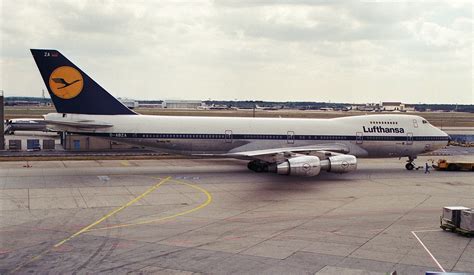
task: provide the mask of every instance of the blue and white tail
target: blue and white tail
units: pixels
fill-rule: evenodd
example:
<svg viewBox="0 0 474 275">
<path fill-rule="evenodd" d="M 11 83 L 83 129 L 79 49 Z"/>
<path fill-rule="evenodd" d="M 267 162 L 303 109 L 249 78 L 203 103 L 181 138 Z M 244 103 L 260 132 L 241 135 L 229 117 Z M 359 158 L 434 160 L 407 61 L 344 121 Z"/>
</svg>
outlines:
<svg viewBox="0 0 474 275">
<path fill-rule="evenodd" d="M 57 50 L 41 49 L 30 49 L 56 109 L 58 113 L 68 113 L 98 115 L 135 115 L 136 113 L 129 109 L 105 90 L 79 68 L 65 57 Z"/>
</svg>

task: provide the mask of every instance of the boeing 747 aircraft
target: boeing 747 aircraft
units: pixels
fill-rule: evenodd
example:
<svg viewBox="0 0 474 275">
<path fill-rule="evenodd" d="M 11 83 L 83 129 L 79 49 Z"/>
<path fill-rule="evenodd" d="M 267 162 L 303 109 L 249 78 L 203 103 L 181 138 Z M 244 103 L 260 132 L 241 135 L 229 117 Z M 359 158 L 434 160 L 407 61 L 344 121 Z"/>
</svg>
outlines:
<svg viewBox="0 0 474 275">
<path fill-rule="evenodd" d="M 53 129 L 72 133 L 98 137 L 153 148 L 165 152 L 205 157 L 225 157 L 249 160 L 248 168 L 256 172 L 273 172 L 284 175 L 317 176 L 321 170 L 337 173 L 344 173 L 356 170 L 358 158 L 376 158 L 409 157 L 405 168 L 411 171 L 414 167 L 413 162 L 417 155 L 438 149 L 447 145 L 448 135 L 432 125 L 420 116 L 395 114 L 358 116 L 328 119 L 245 118 L 219 117 L 162 116 L 140 115 L 129 109 L 111 95 L 80 69 L 56 50 L 42 49 L 31 49 L 32 54 L 57 111 L 44 116 L 45 120 Z"/>
</svg>

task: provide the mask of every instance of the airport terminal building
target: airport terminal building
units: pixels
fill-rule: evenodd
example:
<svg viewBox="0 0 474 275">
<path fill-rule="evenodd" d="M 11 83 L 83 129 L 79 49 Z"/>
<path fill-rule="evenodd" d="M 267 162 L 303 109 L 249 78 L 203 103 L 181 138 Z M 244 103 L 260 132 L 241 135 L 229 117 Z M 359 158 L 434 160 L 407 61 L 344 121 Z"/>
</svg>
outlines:
<svg viewBox="0 0 474 275">
<path fill-rule="evenodd" d="M 161 104 L 163 104 L 163 108 L 176 109 L 196 109 L 202 106 L 203 104 L 203 102 L 199 100 L 166 100 Z"/>
</svg>

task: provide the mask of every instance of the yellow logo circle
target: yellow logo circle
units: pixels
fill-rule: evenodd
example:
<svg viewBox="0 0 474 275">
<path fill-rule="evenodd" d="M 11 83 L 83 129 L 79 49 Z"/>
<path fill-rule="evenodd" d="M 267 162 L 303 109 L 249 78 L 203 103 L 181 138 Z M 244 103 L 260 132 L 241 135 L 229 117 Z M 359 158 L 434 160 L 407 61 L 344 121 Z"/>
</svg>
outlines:
<svg viewBox="0 0 474 275">
<path fill-rule="evenodd" d="M 80 72 L 74 68 L 69 66 L 63 66 L 55 69 L 51 74 L 49 80 L 49 86 L 52 92 L 58 97 L 64 99 L 70 99 L 75 97 L 82 91 L 83 87 L 83 78 Z"/>
</svg>

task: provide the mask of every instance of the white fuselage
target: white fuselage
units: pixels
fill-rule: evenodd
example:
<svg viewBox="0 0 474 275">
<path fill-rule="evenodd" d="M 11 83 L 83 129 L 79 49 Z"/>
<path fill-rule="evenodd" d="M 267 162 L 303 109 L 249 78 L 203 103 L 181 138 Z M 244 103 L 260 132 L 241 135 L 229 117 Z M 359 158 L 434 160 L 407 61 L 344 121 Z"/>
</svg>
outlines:
<svg viewBox="0 0 474 275">
<path fill-rule="evenodd" d="M 87 121 L 92 121 L 98 124 L 113 125 L 109 127 L 81 128 L 61 126 L 61 130 L 87 135 L 96 136 L 132 144 L 158 149 L 162 151 L 181 154 L 219 154 L 266 149 L 304 146 L 319 144 L 343 144 L 350 149 L 348 153 L 358 157 L 402 157 L 406 156 L 415 157 L 419 154 L 437 149 L 447 145 L 448 135 L 425 121 L 422 117 L 411 115 L 370 115 L 325 119 L 267 118 L 212 117 L 166 116 L 132 115 L 90 115 L 68 114 L 64 115 L 54 113 L 44 116 L 47 121 L 64 121 L 68 122 Z"/>
</svg>

